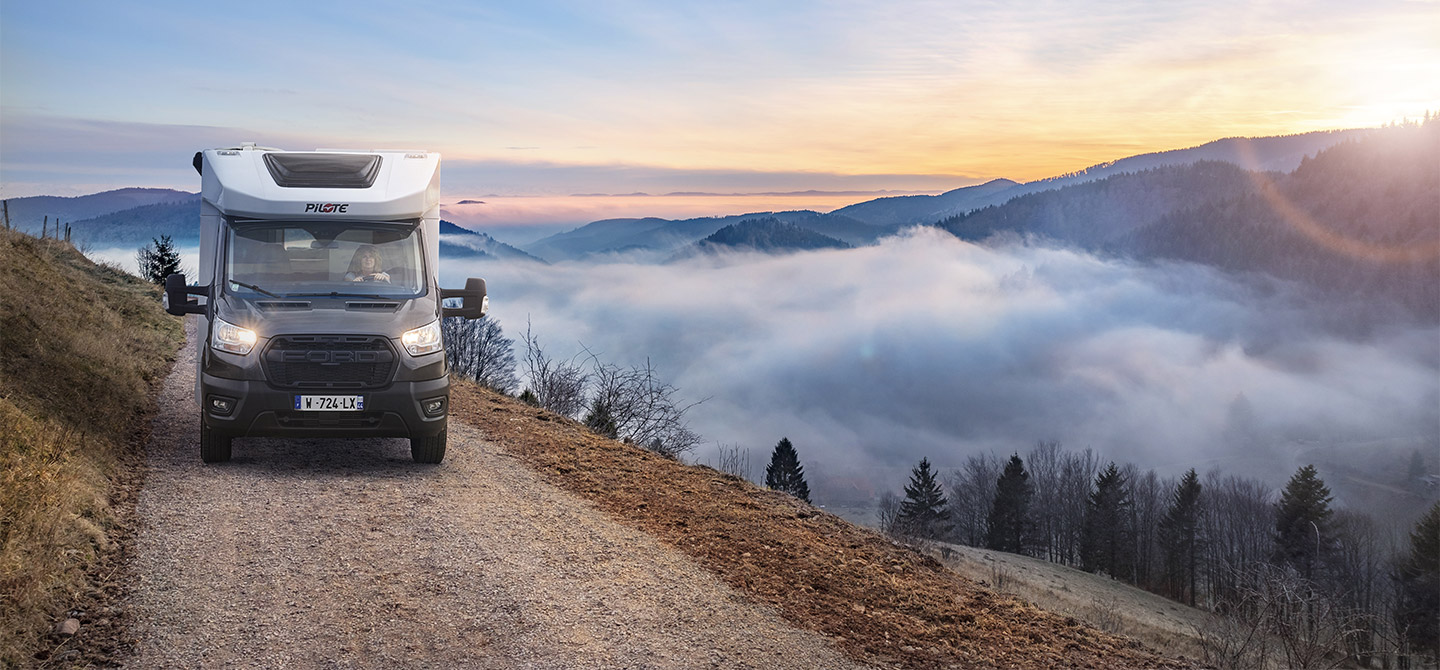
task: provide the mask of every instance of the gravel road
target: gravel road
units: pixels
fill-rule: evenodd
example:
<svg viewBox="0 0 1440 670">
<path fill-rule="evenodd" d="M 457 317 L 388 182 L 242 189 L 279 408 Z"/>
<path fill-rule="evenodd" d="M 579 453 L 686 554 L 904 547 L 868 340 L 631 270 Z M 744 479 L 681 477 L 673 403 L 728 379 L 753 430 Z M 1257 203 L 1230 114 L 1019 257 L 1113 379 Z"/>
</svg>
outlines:
<svg viewBox="0 0 1440 670">
<path fill-rule="evenodd" d="M 232 463 L 206 466 L 198 457 L 198 409 L 193 401 L 194 317 L 186 324 L 190 340 L 165 383 L 149 449 L 147 478 L 137 502 L 138 528 L 130 571 L 133 656 L 123 663 L 132 668 L 368 668 L 704 668 L 855 668 L 825 638 L 787 625 L 772 609 L 751 603 L 680 554 L 545 482 L 475 430 L 452 420 L 448 458 L 440 467 L 413 464 L 406 440 L 237 440 Z"/>
</svg>

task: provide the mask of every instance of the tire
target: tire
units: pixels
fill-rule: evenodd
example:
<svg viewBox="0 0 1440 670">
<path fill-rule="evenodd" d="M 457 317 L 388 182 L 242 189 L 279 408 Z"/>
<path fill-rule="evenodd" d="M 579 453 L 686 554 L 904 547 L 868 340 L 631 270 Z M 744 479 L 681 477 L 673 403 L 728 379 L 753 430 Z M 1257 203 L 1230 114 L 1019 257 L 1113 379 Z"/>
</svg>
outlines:
<svg viewBox="0 0 1440 670">
<path fill-rule="evenodd" d="M 417 463 L 438 464 L 442 462 L 445 455 L 448 429 L 432 436 L 412 437 L 410 441 L 413 461 Z"/>
<path fill-rule="evenodd" d="M 232 444 L 232 437 L 214 431 L 204 424 L 202 419 L 200 443 L 200 450 L 201 460 L 206 463 L 228 462 L 231 458 Z"/>
</svg>

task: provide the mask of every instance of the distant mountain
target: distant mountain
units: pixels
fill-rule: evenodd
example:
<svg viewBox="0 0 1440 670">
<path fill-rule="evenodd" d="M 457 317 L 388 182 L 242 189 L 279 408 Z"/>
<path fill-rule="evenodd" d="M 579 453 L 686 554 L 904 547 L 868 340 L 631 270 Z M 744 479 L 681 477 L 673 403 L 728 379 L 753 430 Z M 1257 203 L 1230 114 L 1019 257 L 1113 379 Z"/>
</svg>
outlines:
<svg viewBox="0 0 1440 670">
<path fill-rule="evenodd" d="M 685 257 L 703 254 L 711 254 L 729 250 L 743 250 L 776 253 L 823 249 L 848 249 L 852 246 L 838 239 L 789 223 L 783 222 L 773 216 L 745 220 L 725 227 L 682 250 L 676 257 Z"/>
<path fill-rule="evenodd" d="M 439 252 L 441 259 L 492 260 L 521 260 L 545 263 L 545 261 L 512 246 L 499 241 L 487 234 L 467 229 L 443 219 L 440 222 Z"/>
<path fill-rule="evenodd" d="M 1195 163 L 1152 168 L 1136 173 L 1119 174 L 1100 180 L 1018 196 L 1001 205 L 994 205 L 943 220 L 936 225 L 965 240 L 980 241 L 1004 233 L 1044 238 L 1092 251 L 1111 250 L 1115 242 L 1129 233 L 1179 209 L 1191 208 L 1220 199 L 1229 198 L 1254 189 L 1251 173 L 1232 163 L 1203 161 Z"/>
<path fill-rule="evenodd" d="M 1305 158 L 1289 173 L 1248 171 L 1231 162 L 1207 161 L 1163 166 L 1031 194 L 941 221 L 937 226 L 967 240 L 1038 239 L 1097 252 L 1145 260 L 1168 259 L 1195 262 L 1238 273 L 1259 273 L 1303 283 L 1332 297 L 1365 301 L 1384 297 L 1430 323 L 1440 323 L 1440 188 L 1440 119 L 1420 125 L 1399 126 L 1358 134 L 1309 158 Z"/>
<path fill-rule="evenodd" d="M 800 210 L 787 212 L 763 212 L 729 216 L 673 220 L 657 218 L 601 220 L 570 231 L 551 236 L 525 246 L 526 251 L 553 260 L 572 260 L 602 256 L 608 254 L 624 254 L 627 258 L 658 262 L 666 259 L 685 246 L 692 244 L 726 227 L 751 219 L 769 218 L 835 238 L 850 245 L 864 245 L 895 231 L 895 227 L 869 225 L 846 216 Z"/>
<path fill-rule="evenodd" d="M 998 205 L 1020 196 L 1092 182 L 1114 176 L 1173 166 L 1181 166 L 1207 161 L 1228 163 L 1248 170 L 1288 172 L 1295 169 L 1302 160 L 1336 144 L 1372 133 L 1376 129 L 1354 129 L 1257 138 L 1230 138 L 1213 141 L 1196 147 L 1138 155 L 1095 165 L 1076 172 L 1022 184 L 1003 179 L 954 190 L 937 196 L 907 196 L 875 199 L 841 208 L 831 213 L 846 215 L 870 224 L 893 225 L 929 224 L 991 205 Z"/>
<path fill-rule="evenodd" d="M 12 226 L 29 233 L 38 235 L 47 216 L 51 226 L 58 219 L 66 223 L 89 219 L 142 206 L 198 200 L 198 194 L 168 189 L 127 188 L 77 197 L 41 196 L 8 199 L 6 203 Z"/>
<path fill-rule="evenodd" d="M 78 248 L 139 247 L 162 235 L 169 235 L 180 246 L 191 246 L 199 243 L 200 195 L 176 192 L 182 197 L 177 200 L 134 207 L 72 222 L 72 241 Z"/>
<path fill-rule="evenodd" d="M 983 184 L 955 189 L 939 195 L 918 195 L 886 197 L 855 204 L 835 210 L 831 214 L 845 216 L 873 225 L 902 226 L 933 223 L 953 211 L 968 211 L 989 205 L 1002 203 L 1012 197 L 1011 191 L 1022 184 L 1006 179 L 997 179 Z"/>
<path fill-rule="evenodd" d="M 1116 247 L 1141 258 L 1165 258 L 1201 263 L 1234 272 L 1261 272 L 1313 286 L 1336 299 L 1349 299 L 1369 303 L 1382 296 L 1404 306 L 1430 324 L 1440 323 L 1440 118 L 1418 126 L 1392 127 L 1345 142 L 1301 162 L 1293 172 L 1260 181 L 1248 190 L 1192 207 L 1177 209 L 1117 241 Z"/>
</svg>

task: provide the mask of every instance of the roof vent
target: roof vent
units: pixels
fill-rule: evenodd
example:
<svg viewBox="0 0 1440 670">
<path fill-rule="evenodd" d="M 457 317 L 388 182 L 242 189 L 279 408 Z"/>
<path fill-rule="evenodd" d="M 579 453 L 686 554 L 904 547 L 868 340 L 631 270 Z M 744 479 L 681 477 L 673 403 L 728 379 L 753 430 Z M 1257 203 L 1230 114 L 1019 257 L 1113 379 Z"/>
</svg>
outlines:
<svg viewBox="0 0 1440 670">
<path fill-rule="evenodd" d="M 368 188 L 372 186 L 379 172 L 381 161 L 380 155 L 316 153 L 265 153 L 264 161 L 277 186 L 291 188 Z"/>
</svg>

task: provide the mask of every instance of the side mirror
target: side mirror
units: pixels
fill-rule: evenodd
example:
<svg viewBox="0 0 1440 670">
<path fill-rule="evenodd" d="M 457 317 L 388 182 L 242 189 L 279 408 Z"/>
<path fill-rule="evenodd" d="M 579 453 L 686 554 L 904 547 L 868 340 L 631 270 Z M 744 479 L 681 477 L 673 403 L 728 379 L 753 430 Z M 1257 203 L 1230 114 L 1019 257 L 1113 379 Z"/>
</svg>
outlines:
<svg viewBox="0 0 1440 670">
<path fill-rule="evenodd" d="M 460 307 L 442 307 L 442 315 L 446 317 L 457 316 L 469 319 L 477 319 L 482 317 L 488 312 L 488 298 L 485 279 L 477 278 L 467 278 L 465 289 L 440 289 L 441 299 L 460 298 L 462 302 Z"/>
<path fill-rule="evenodd" d="M 190 298 L 191 295 L 209 295 L 209 287 L 187 286 L 184 274 L 177 273 L 169 275 L 166 279 L 163 301 L 164 309 L 170 314 L 180 316 L 188 313 L 203 314 L 206 310 L 206 306 L 201 304 L 196 300 Z"/>
</svg>

